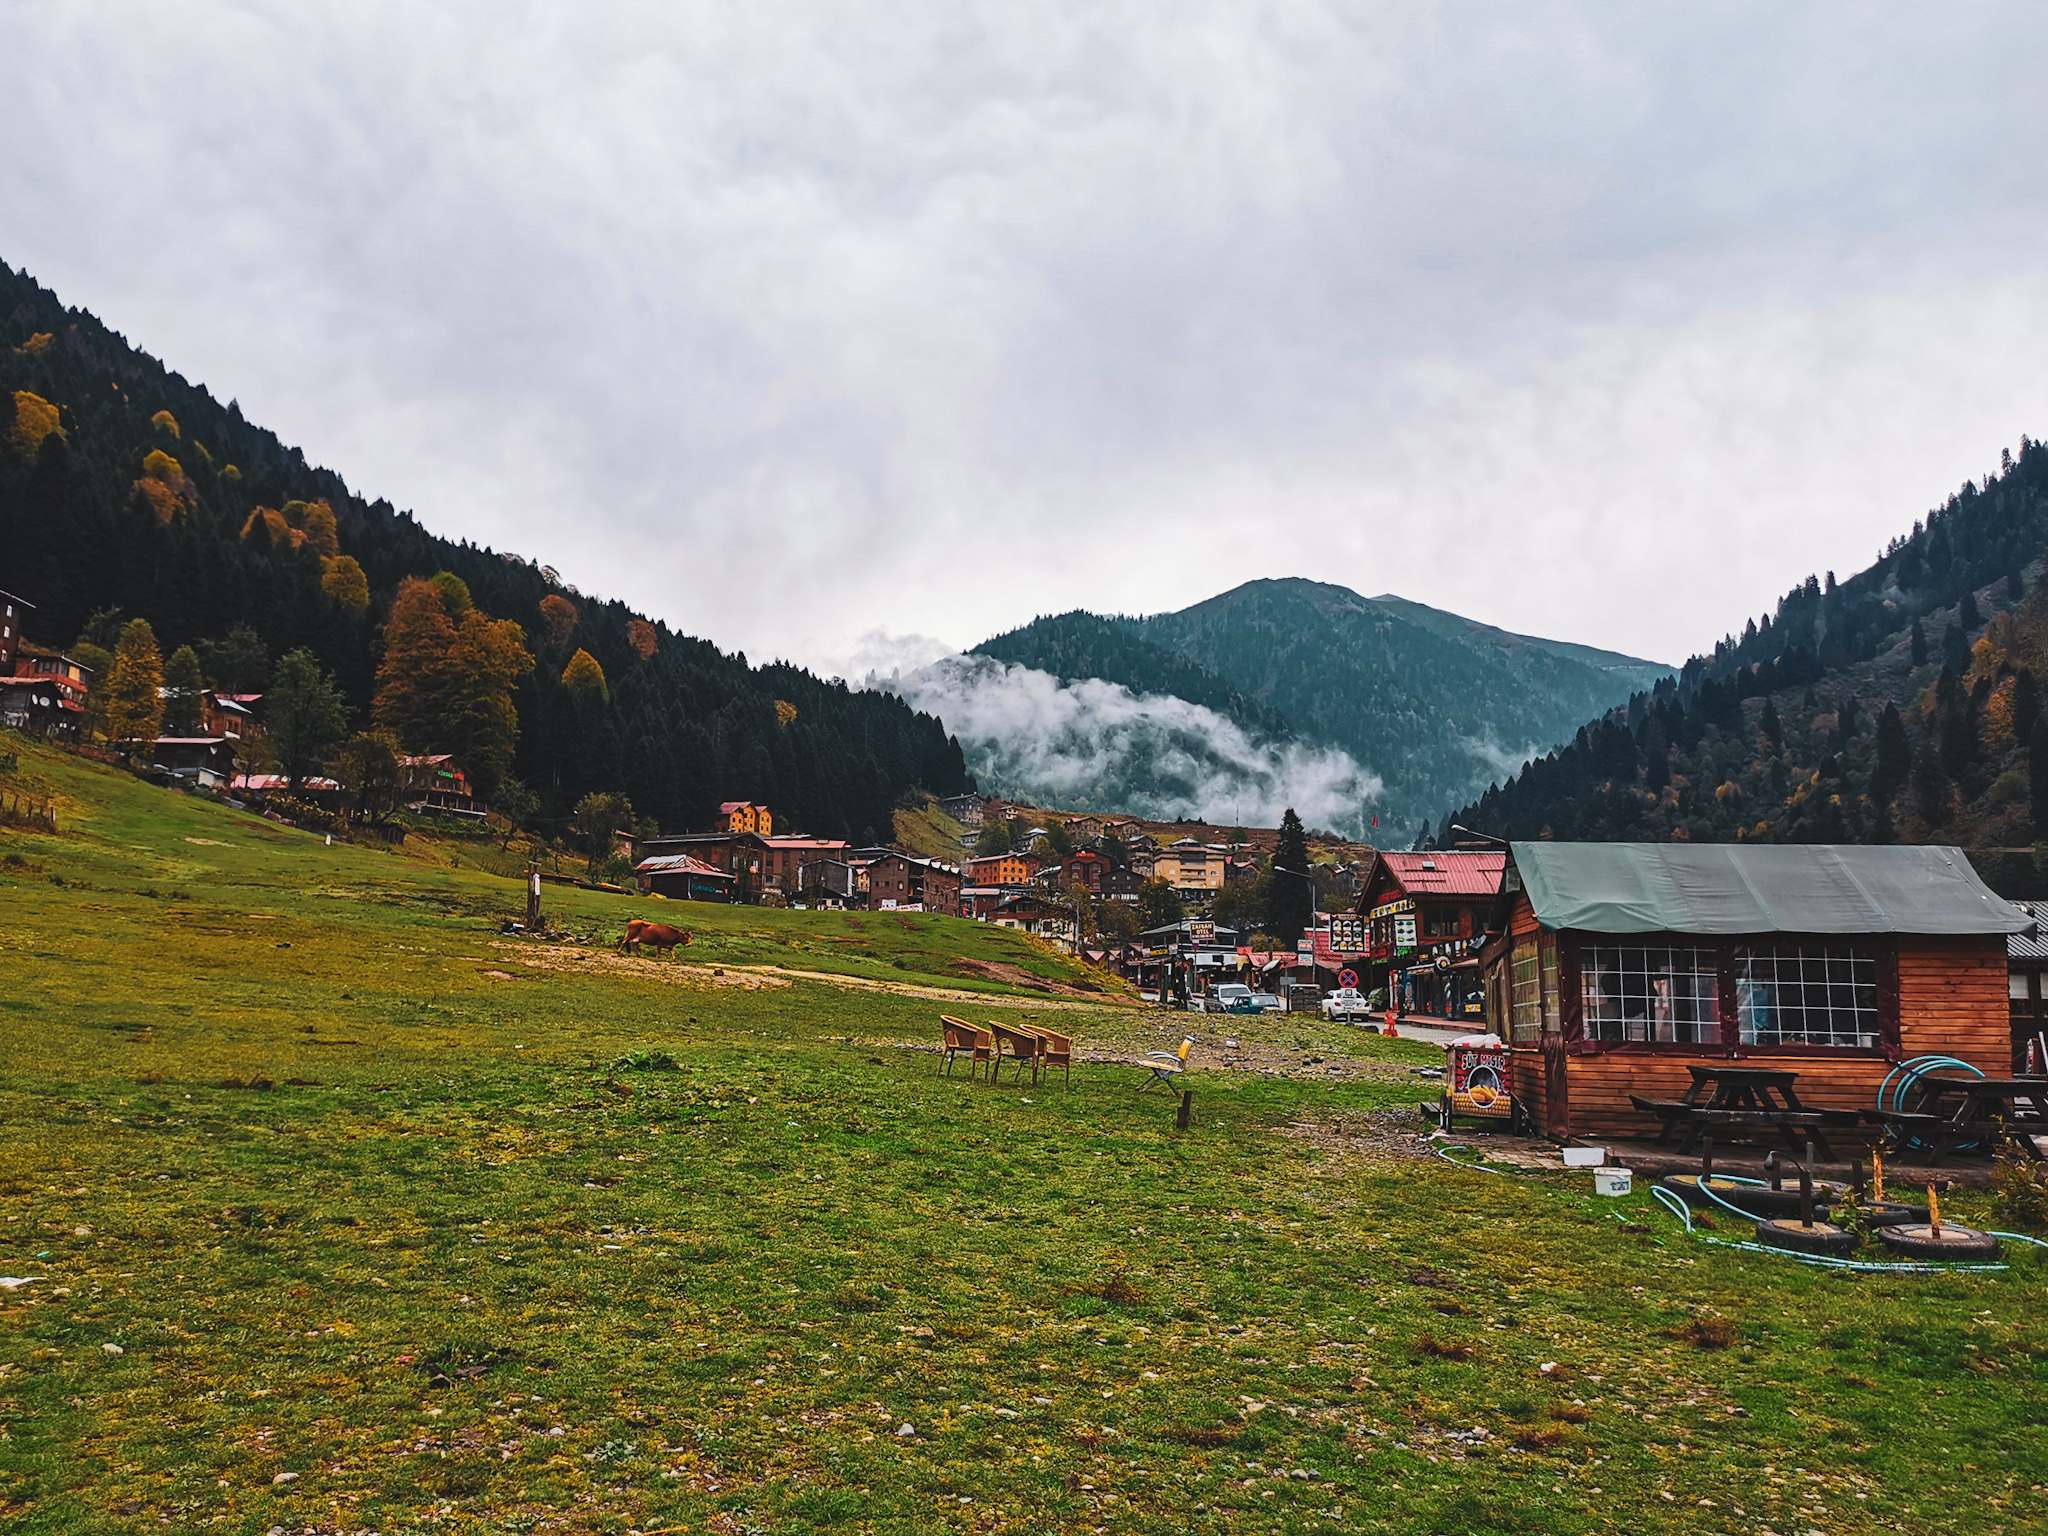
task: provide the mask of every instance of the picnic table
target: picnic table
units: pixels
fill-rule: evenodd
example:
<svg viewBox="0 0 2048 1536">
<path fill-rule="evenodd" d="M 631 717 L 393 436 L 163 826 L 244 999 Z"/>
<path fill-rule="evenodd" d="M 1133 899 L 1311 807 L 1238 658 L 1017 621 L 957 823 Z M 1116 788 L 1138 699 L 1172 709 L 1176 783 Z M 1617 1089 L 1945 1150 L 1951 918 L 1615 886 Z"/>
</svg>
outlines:
<svg viewBox="0 0 2048 1536">
<path fill-rule="evenodd" d="M 1679 1149 L 1684 1154 L 1695 1152 L 1702 1137 L 1717 1130 L 1770 1128 L 1778 1132 L 1795 1154 L 1811 1149 L 1832 1162 L 1834 1155 L 1823 1131 L 1829 1127 L 1850 1127 L 1860 1123 L 1858 1111 L 1826 1109 L 1801 1104 L 1794 1087 L 1797 1071 L 1713 1063 L 1687 1065 L 1693 1082 L 1679 1100 L 1655 1100 L 1631 1094 L 1634 1106 L 1661 1119 L 1658 1144 L 1667 1144 L 1673 1132 L 1682 1127 L 1686 1133 Z"/>
<path fill-rule="evenodd" d="M 1864 1116 L 1890 1133 L 1896 1155 L 1918 1146 L 1930 1166 L 1938 1165 L 1950 1151 L 1969 1146 L 1993 1147 L 2006 1140 L 2028 1157 L 2040 1162 L 2042 1154 L 2033 1139 L 2036 1134 L 2048 1134 L 2048 1077 L 1986 1078 L 1933 1075 L 1923 1077 L 1916 1111 L 1868 1110 Z"/>
</svg>

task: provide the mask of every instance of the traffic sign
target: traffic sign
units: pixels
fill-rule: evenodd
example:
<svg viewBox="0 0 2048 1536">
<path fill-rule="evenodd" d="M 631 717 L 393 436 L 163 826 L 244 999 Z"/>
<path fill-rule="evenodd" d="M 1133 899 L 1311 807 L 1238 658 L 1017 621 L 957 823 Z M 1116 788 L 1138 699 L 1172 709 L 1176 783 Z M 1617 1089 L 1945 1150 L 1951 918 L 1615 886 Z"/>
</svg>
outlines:
<svg viewBox="0 0 2048 1536">
<path fill-rule="evenodd" d="M 1356 990 L 1359 984 L 1359 977 L 1354 970 L 1347 968 L 1339 973 L 1338 980 L 1340 987 L 1352 990 Z"/>
</svg>

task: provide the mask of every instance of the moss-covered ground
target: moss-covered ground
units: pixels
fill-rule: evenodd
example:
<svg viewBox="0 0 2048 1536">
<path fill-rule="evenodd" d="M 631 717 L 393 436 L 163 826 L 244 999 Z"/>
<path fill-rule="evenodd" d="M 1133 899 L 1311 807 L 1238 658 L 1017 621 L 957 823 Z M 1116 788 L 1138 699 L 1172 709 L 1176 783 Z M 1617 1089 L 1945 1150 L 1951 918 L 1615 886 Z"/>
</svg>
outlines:
<svg viewBox="0 0 2048 1536">
<path fill-rule="evenodd" d="M 697 928 L 689 966 L 501 935 L 520 887 L 483 873 L 320 840 L 9 740 L 21 774 L 61 797 L 59 836 L 0 830 L 0 1272 L 34 1282 L 0 1292 L 0 1525 L 7 1531 L 708 1531 L 1983 1532 L 2040 1530 L 2048 1472 L 2044 1267 L 2022 1258 L 2004 1275 L 1841 1278 L 1691 1243 L 1647 1200 L 1596 1201 L 1582 1179 L 1504 1178 L 1403 1155 L 1391 1126 L 1427 1048 L 1351 1039 L 1355 1075 L 1195 1073 L 1192 1129 L 1127 1066 L 1082 1063 L 1069 1086 L 946 1078 L 932 1053 L 939 1011 L 1054 1019 L 1088 1045 L 1140 1045 L 1172 1027 L 1113 999 L 1073 1001 L 981 978 L 963 1001 L 960 956 L 1054 983 L 1088 978 L 1010 935 L 937 919 L 667 907 Z M 550 890 L 551 913 L 600 941 L 637 907 L 620 897 Z M 1230 1022 L 1319 1050 L 1283 1020 Z"/>
</svg>

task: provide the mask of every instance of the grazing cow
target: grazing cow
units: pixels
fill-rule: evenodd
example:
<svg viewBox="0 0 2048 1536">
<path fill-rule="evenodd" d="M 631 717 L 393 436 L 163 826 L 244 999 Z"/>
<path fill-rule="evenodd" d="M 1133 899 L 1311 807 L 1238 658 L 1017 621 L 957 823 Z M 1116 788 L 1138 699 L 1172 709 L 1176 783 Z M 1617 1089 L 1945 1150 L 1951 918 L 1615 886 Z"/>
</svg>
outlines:
<svg viewBox="0 0 2048 1536">
<path fill-rule="evenodd" d="M 637 945 L 644 944 L 669 956 L 677 946 L 687 947 L 691 943 L 693 935 L 690 930 L 678 929 L 669 925 L 632 919 L 628 924 L 621 948 L 630 955 Z"/>
</svg>

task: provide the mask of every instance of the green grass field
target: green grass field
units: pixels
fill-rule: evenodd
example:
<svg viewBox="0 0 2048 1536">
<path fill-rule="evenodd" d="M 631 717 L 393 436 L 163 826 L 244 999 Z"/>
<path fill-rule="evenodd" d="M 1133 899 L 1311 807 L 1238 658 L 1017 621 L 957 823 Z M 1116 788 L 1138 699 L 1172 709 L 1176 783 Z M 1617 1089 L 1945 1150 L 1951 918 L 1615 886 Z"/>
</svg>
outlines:
<svg viewBox="0 0 2048 1536">
<path fill-rule="evenodd" d="M 1190 1132 L 1129 1065 L 1080 1063 L 1070 1087 L 945 1079 L 932 1053 L 940 1011 L 1001 1018 L 1050 1008 L 1084 1051 L 1132 1051 L 1177 1039 L 1178 1026 L 1113 996 L 1065 998 L 1004 983 L 1102 982 L 1012 935 L 946 919 L 655 906 L 698 932 L 686 965 L 501 935 L 519 885 L 445 860 L 338 846 L 14 741 L 20 784 L 60 796 L 61 836 L 0 829 L 0 1274 L 42 1279 L 0 1294 L 0 1529 L 10 1531 L 1205 1532 L 1989 1532 L 2041 1530 L 2048 1470 L 2044 1266 L 2023 1257 L 2004 1275 L 1841 1278 L 1692 1243 L 1648 1200 L 1596 1201 L 1583 1178 L 1504 1178 L 1407 1155 L 1393 1129 L 1431 1049 L 1285 1021 L 1228 1020 L 1298 1066 L 1282 1074 L 1200 1070 Z M 550 912 L 570 931 L 605 940 L 644 903 L 550 889 Z M 1986 1196 L 1957 1194 L 1954 1215 L 1987 1217 Z"/>
</svg>

